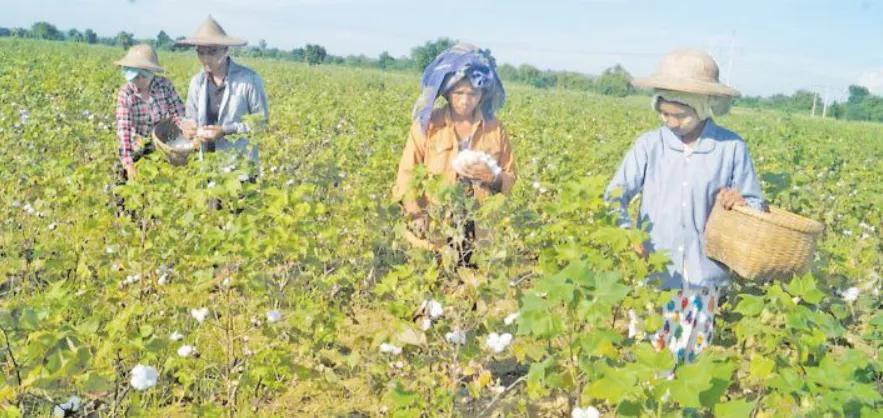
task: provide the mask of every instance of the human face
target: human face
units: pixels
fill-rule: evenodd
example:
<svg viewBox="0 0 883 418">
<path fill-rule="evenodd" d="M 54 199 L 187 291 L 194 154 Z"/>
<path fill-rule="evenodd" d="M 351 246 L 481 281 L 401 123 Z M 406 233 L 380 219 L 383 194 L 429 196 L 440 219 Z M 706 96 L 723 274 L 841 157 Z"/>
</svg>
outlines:
<svg viewBox="0 0 883 418">
<path fill-rule="evenodd" d="M 196 49 L 199 61 L 203 64 L 205 70 L 209 72 L 215 72 L 222 67 L 227 57 L 228 47 L 220 46 L 197 46 Z"/>
<path fill-rule="evenodd" d="M 469 81 L 465 79 L 456 84 L 447 94 L 447 98 L 453 112 L 456 116 L 467 117 L 472 116 L 478 105 L 482 97 L 482 91 L 473 87 Z"/>
<path fill-rule="evenodd" d="M 695 133 L 695 132 L 702 122 L 694 110 L 690 107 L 679 103 L 667 101 L 661 98 L 658 107 L 658 111 L 663 122 L 674 134 L 680 137 L 688 136 Z"/>
</svg>

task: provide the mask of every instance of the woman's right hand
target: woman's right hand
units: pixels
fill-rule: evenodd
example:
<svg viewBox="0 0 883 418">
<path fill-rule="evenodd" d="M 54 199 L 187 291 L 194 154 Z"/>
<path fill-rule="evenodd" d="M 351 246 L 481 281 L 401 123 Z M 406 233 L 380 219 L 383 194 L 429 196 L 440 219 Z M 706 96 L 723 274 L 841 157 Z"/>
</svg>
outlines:
<svg viewBox="0 0 883 418">
<path fill-rule="evenodd" d="M 181 124 L 182 135 L 183 134 L 185 138 L 189 139 L 193 139 L 195 137 L 197 130 L 197 125 L 195 121 L 187 119 L 189 120 L 183 120 Z"/>
</svg>

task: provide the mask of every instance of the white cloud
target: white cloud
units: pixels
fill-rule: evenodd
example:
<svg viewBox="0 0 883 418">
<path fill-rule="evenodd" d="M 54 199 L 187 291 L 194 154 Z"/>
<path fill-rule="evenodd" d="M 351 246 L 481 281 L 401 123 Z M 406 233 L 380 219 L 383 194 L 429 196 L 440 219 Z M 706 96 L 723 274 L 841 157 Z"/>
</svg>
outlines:
<svg viewBox="0 0 883 418">
<path fill-rule="evenodd" d="M 869 71 L 861 74 L 858 80 L 858 84 L 868 88 L 870 92 L 877 94 L 883 94 L 883 69 L 873 71 Z"/>
</svg>

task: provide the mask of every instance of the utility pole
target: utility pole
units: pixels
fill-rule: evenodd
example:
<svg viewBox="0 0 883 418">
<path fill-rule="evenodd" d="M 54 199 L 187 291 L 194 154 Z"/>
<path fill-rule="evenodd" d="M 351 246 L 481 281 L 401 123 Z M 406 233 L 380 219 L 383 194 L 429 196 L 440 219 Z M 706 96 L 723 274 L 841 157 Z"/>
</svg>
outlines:
<svg viewBox="0 0 883 418">
<path fill-rule="evenodd" d="M 827 114 L 828 103 L 829 95 L 829 88 L 827 85 L 825 88 L 825 93 L 823 101 L 823 110 L 822 117 L 825 118 Z"/>
<path fill-rule="evenodd" d="M 819 93 L 815 92 L 813 98 L 811 114 L 812 117 L 815 117 L 816 112 L 816 108 L 818 96 L 818 94 Z"/>
</svg>

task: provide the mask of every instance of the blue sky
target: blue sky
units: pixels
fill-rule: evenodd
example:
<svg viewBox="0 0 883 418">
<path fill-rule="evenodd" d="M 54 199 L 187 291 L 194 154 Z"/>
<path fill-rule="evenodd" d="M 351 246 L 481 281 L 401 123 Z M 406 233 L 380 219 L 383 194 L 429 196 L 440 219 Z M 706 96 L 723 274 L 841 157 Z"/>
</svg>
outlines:
<svg viewBox="0 0 883 418">
<path fill-rule="evenodd" d="M 619 62 L 637 77 L 652 73 L 663 53 L 678 47 L 693 47 L 707 50 L 719 61 L 724 79 L 747 95 L 766 95 L 806 88 L 829 93 L 833 99 L 844 100 L 848 84 L 864 84 L 877 94 L 883 94 L 883 2 L 875 0 L 698 1 L 694 0 L 540 0 L 530 1 L 450 0 L 431 2 L 399 0 L 220 0 L 46 0 L 16 1 L 0 0 L 0 27 L 28 26 L 42 19 L 62 28 L 90 28 L 107 37 L 125 29 L 139 37 L 153 37 L 162 29 L 172 36 L 189 35 L 210 12 L 231 35 L 245 38 L 255 45 L 262 38 L 271 46 L 287 49 L 318 42 L 335 55 L 363 53 L 373 57 L 385 50 L 395 56 L 406 55 L 413 46 L 445 35 L 491 49 L 499 61 L 514 64 L 528 63 L 544 69 L 565 69 L 595 74 Z"/>
</svg>

